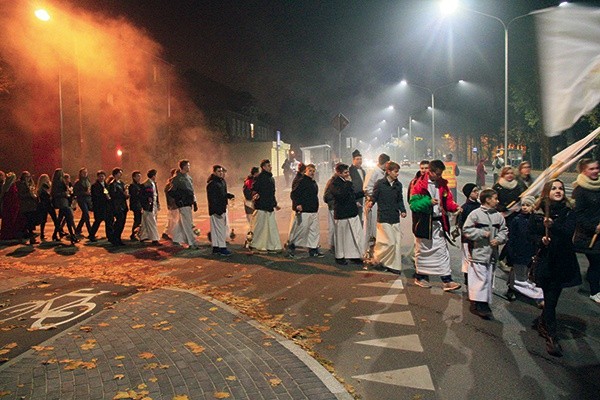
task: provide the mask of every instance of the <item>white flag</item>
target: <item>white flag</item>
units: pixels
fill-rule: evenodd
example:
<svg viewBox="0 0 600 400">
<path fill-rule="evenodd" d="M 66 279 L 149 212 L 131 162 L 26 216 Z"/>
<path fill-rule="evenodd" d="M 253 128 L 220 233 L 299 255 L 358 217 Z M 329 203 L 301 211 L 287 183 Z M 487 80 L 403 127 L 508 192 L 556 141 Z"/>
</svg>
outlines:
<svg viewBox="0 0 600 400">
<path fill-rule="evenodd" d="M 592 110 L 600 101 L 600 9 L 569 4 L 563 7 L 542 10 L 535 13 L 539 53 L 543 120 L 546 135 L 555 136 L 572 126 L 579 118 Z"/>
</svg>

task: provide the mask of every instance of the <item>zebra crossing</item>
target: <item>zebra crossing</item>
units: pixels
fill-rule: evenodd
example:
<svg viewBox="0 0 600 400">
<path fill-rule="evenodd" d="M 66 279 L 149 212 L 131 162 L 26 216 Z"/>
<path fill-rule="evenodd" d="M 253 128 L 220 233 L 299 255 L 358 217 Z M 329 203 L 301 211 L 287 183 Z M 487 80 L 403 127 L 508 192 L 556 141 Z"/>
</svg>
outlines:
<svg viewBox="0 0 600 400">
<path fill-rule="evenodd" d="M 412 312 L 406 309 L 408 305 L 408 300 L 404 290 L 404 284 L 401 277 L 393 281 L 365 283 L 358 285 L 387 290 L 379 296 L 361 297 L 354 298 L 354 302 L 370 302 L 375 306 L 388 305 L 394 310 L 390 312 L 356 316 L 354 318 L 377 324 L 394 324 L 398 327 L 393 331 L 402 334 L 394 336 L 380 337 L 357 341 L 352 344 L 359 346 L 370 346 L 391 351 L 398 352 L 397 360 L 412 360 L 416 358 L 401 357 L 401 354 L 406 352 L 423 354 L 424 352 Z M 436 391 L 429 367 L 426 364 L 425 356 L 419 358 L 423 363 L 402 368 L 393 368 L 389 370 L 381 370 L 365 374 L 353 375 L 352 378 L 358 380 L 423 390 Z M 372 329 L 373 336 L 378 336 L 383 330 Z M 389 366 L 396 367 L 402 363 Z"/>
</svg>

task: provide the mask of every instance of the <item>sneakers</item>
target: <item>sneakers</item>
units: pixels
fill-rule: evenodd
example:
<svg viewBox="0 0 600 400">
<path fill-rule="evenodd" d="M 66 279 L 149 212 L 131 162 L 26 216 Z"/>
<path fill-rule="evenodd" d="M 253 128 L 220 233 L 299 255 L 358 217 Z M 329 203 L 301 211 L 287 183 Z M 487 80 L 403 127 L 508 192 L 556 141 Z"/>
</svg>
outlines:
<svg viewBox="0 0 600 400">
<path fill-rule="evenodd" d="M 600 292 L 599 292 L 594 295 L 590 295 L 590 299 L 594 301 L 595 302 L 600 304 Z"/>
<path fill-rule="evenodd" d="M 163 233 L 162 233 L 161 237 L 163 238 L 161 239 L 167 240 L 171 240 L 171 238 L 167 235 L 169 234 Z"/>
<path fill-rule="evenodd" d="M 449 281 L 451 282 L 446 282 L 442 283 L 443 292 L 444 291 L 453 291 L 461 288 L 461 284 L 458 283 L 454 281 Z"/>
<path fill-rule="evenodd" d="M 431 288 L 432 286 L 428 280 L 424 279 L 415 278 L 414 283 L 414 284 L 423 288 Z"/>
<path fill-rule="evenodd" d="M 229 249 L 225 248 L 220 248 L 219 253 L 222 256 L 227 257 L 232 255 L 232 253 Z"/>
<path fill-rule="evenodd" d="M 309 251 L 309 255 L 310 257 L 314 257 L 323 258 L 325 255 L 319 250 L 321 249 L 315 248 L 317 249 L 310 249 Z"/>
</svg>

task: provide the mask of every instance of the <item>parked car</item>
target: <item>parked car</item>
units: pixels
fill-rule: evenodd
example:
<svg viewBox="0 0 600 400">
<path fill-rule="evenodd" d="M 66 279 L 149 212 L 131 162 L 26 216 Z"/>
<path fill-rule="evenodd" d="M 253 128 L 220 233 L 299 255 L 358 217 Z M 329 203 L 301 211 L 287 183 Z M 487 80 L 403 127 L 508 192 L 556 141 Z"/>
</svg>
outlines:
<svg viewBox="0 0 600 400">
<path fill-rule="evenodd" d="M 402 167 L 409 167 L 411 166 L 411 162 L 407 159 L 405 159 L 407 158 L 403 159 L 400 165 Z"/>
</svg>

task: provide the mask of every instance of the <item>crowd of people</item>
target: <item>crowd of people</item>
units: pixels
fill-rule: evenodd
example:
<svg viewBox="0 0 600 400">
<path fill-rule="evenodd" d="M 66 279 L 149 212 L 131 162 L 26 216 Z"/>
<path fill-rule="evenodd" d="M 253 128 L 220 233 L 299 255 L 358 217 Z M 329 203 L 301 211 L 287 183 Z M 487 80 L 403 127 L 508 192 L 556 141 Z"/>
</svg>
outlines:
<svg viewBox="0 0 600 400">
<path fill-rule="evenodd" d="M 338 265 L 371 263 L 399 275 L 402 270 L 401 235 L 400 223 L 407 215 L 407 203 L 412 213 L 413 257 L 415 266 L 414 285 L 431 289 L 430 276 L 439 276 L 444 291 L 452 293 L 463 286 L 452 278 L 449 243 L 460 236 L 464 279 L 473 314 L 485 319 L 493 318 L 491 305 L 496 265 L 509 273 L 506 297 L 512 301 L 518 296 L 530 298 L 543 312 L 534 325 L 545 339 L 548 353 L 557 356 L 563 354 L 557 339 L 556 309 L 562 288 L 581 285 L 581 280 L 576 252 L 585 254 L 589 262 L 587 276 L 593 301 L 600 303 L 600 185 L 598 162 L 590 159 L 581 160 L 571 200 L 566 197 L 564 183 L 559 179 L 548 180 L 537 198 L 523 194 L 532 183 L 531 164 L 525 161 L 516 169 L 497 160 L 493 170 L 499 176 L 491 187 L 485 186 L 485 166 L 477 165 L 477 181 L 461 187 L 467 201 L 461 206 L 456 201 L 458 167 L 449 154 L 445 160 L 422 160 L 404 195 L 402 183 L 398 179 L 400 166 L 384 153 L 379 156 L 377 166 L 368 173 L 362 168 L 362 154 L 356 149 L 352 154 L 352 165 L 338 163 L 323 192 L 323 200 L 328 207 L 329 245 Z M 198 230 L 194 227 L 193 214 L 198 208 L 189 160 L 181 160 L 171 173 L 164 187 L 167 210 L 167 225 L 161 236 L 158 231 L 157 214 L 161 208 L 156 169 L 148 170 L 144 182 L 140 171 L 133 171 L 130 184 L 124 184 L 122 168 L 114 168 L 109 176 L 102 170 L 96 172 L 96 179 L 92 184 L 86 168 L 81 168 L 75 182 L 58 167 L 51 178 L 43 173 L 35 183 L 30 173 L 24 170 L 18 179 L 14 173 L 0 173 L 1 240 L 25 239 L 31 246 L 45 239 L 48 215 L 53 223 L 52 241 L 67 239 L 73 245 L 83 238 L 82 231 L 85 225 L 88 241 L 97 242 L 100 225 L 104 222 L 106 238 L 114 246 L 124 246 L 122 238 L 128 211 L 134 213 L 130 239 L 158 246 L 161 238 L 191 248 L 198 248 Z M 290 178 L 292 207 L 287 242 L 282 245 L 274 213 L 279 210 L 271 162 L 265 159 L 251 170 L 243 185 L 244 207 L 248 223 L 245 247 L 257 252 L 278 253 L 285 248 L 287 256 L 295 258 L 299 249 L 307 249 L 309 257 L 322 257 L 318 212 L 320 203 L 315 164 L 297 163 L 295 176 Z M 214 164 L 206 186 L 210 224 L 209 240 L 214 255 L 231 256 L 227 241 L 230 232 L 227 203 L 235 196 L 228 192 L 224 166 Z M 73 210 L 77 207 L 81 210 L 81 219 L 75 224 Z"/>
</svg>

